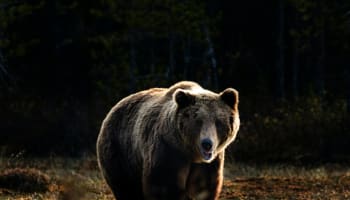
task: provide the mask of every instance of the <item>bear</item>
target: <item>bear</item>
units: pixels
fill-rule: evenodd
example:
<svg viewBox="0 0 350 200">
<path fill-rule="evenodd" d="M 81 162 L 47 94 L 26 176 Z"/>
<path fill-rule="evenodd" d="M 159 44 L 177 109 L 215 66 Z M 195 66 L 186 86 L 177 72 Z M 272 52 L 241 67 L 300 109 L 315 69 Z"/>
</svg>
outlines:
<svg viewBox="0 0 350 200">
<path fill-rule="evenodd" d="M 223 183 L 223 173 L 225 149 L 236 137 L 240 124 L 238 108 L 238 92 L 232 88 L 228 88 L 218 94 L 203 88 L 198 84 L 190 81 L 181 81 L 168 88 L 153 88 L 135 93 L 119 101 L 109 112 L 103 121 L 97 141 L 97 158 L 99 167 L 106 182 L 117 200 L 140 200 L 144 199 L 181 200 L 185 199 L 208 200 L 218 199 Z"/>
</svg>

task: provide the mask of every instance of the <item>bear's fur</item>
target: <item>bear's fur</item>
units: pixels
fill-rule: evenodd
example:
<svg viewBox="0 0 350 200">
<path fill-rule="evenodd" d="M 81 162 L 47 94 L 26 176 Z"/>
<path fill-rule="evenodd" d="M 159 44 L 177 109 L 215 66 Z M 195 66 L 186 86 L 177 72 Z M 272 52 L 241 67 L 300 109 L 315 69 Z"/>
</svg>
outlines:
<svg viewBox="0 0 350 200">
<path fill-rule="evenodd" d="M 231 87 L 218 94 L 204 89 L 196 83 L 187 81 L 182 81 L 168 88 L 154 88 L 133 94 L 123 99 L 112 108 L 103 122 L 97 142 L 97 150 L 98 162 L 103 175 L 117 200 L 123 200 L 160 199 L 164 200 L 177 199 L 218 199 L 222 187 L 224 156 L 225 149 L 235 138 L 239 128 L 238 99 L 238 92 Z"/>
</svg>

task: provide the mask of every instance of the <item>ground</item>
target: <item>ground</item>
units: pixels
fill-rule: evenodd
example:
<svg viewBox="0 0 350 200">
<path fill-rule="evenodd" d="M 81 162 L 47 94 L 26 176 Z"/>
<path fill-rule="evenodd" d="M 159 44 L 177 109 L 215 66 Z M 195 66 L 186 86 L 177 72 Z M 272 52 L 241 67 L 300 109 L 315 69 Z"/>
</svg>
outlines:
<svg viewBox="0 0 350 200">
<path fill-rule="evenodd" d="M 350 170 L 344 166 L 335 164 L 331 164 L 313 167 L 298 167 L 286 165 L 251 165 L 231 162 L 226 164 L 224 187 L 220 199 L 264 199 L 268 200 L 279 199 L 350 199 Z M 28 168 L 37 170 L 47 175 L 50 179 L 46 192 L 31 191 L 33 192 L 20 192 L 4 188 L 0 188 L 0 200 L 29 200 L 33 199 L 38 200 L 42 199 L 57 200 L 87 199 L 106 200 L 113 200 L 111 192 L 103 180 L 98 170 L 95 157 L 88 157 L 81 159 L 72 159 L 52 157 L 48 158 L 27 159 L 14 156 L 9 158 L 0 158 L 0 174 L 8 169 L 15 168 L 26 169 Z"/>
</svg>

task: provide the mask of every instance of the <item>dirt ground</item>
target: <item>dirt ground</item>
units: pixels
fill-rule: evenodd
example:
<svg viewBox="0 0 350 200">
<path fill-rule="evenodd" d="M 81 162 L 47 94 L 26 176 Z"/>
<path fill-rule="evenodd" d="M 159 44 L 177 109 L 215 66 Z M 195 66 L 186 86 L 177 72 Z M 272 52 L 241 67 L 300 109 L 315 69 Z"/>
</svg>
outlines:
<svg viewBox="0 0 350 200">
<path fill-rule="evenodd" d="M 350 199 L 350 171 L 347 167 L 333 164 L 309 168 L 284 165 L 251 165 L 236 163 L 226 164 L 224 185 L 220 199 L 224 200 L 231 199 L 244 200 L 257 199 L 265 200 L 284 199 L 299 200 L 320 199 L 328 199 L 335 200 Z M 79 160 L 60 158 L 53 158 L 46 160 L 24 160 L 13 162 L 6 159 L 0 158 L 0 173 L 5 170 L 10 169 L 15 167 L 20 169 L 27 168 L 38 170 L 50 177 L 46 191 L 35 191 L 35 186 L 33 191 L 17 191 L 0 187 L 0 200 L 57 200 L 77 200 L 81 199 L 112 200 L 113 198 L 111 192 L 103 180 L 99 172 L 94 158 L 90 158 Z"/>
<path fill-rule="evenodd" d="M 242 178 L 230 180 L 226 180 L 223 189 L 221 198 L 224 199 L 269 199 L 296 199 L 300 200 L 317 199 L 350 199 L 350 176 L 337 177 L 326 179 L 314 179 L 292 178 L 277 177 L 271 178 Z"/>
<path fill-rule="evenodd" d="M 280 165 L 248 165 L 236 163 L 237 164 L 229 164 L 226 170 L 226 178 L 221 196 L 221 199 L 233 199 L 252 200 L 257 199 L 268 200 L 281 199 L 290 200 L 308 200 L 312 199 L 321 200 L 327 199 L 336 200 L 350 199 L 350 169 L 348 166 L 335 164 L 327 164 L 319 166 L 311 167 Z"/>
</svg>

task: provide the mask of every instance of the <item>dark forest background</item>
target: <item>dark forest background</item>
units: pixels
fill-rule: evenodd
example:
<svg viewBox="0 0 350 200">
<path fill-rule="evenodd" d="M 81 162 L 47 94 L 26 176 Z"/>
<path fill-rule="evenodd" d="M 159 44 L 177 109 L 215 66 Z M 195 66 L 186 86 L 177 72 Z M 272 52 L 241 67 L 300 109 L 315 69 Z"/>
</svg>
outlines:
<svg viewBox="0 0 350 200">
<path fill-rule="evenodd" d="M 0 151 L 4 154 L 23 152 L 30 155 L 58 155 L 79 156 L 86 152 L 94 153 L 95 143 L 101 122 L 111 107 L 123 97 L 134 92 L 151 87 L 167 87 L 180 80 L 193 80 L 205 87 L 218 92 L 228 87 L 233 87 L 240 91 L 240 108 L 242 124 L 238 139 L 230 148 L 228 156 L 240 161 L 289 162 L 297 163 L 312 162 L 350 162 L 350 0 L 277 0 L 267 1 L 253 0 L 247 1 L 215 0 L 141 0 L 137 1 L 105 0 L 55 0 L 0 0 Z"/>
</svg>

